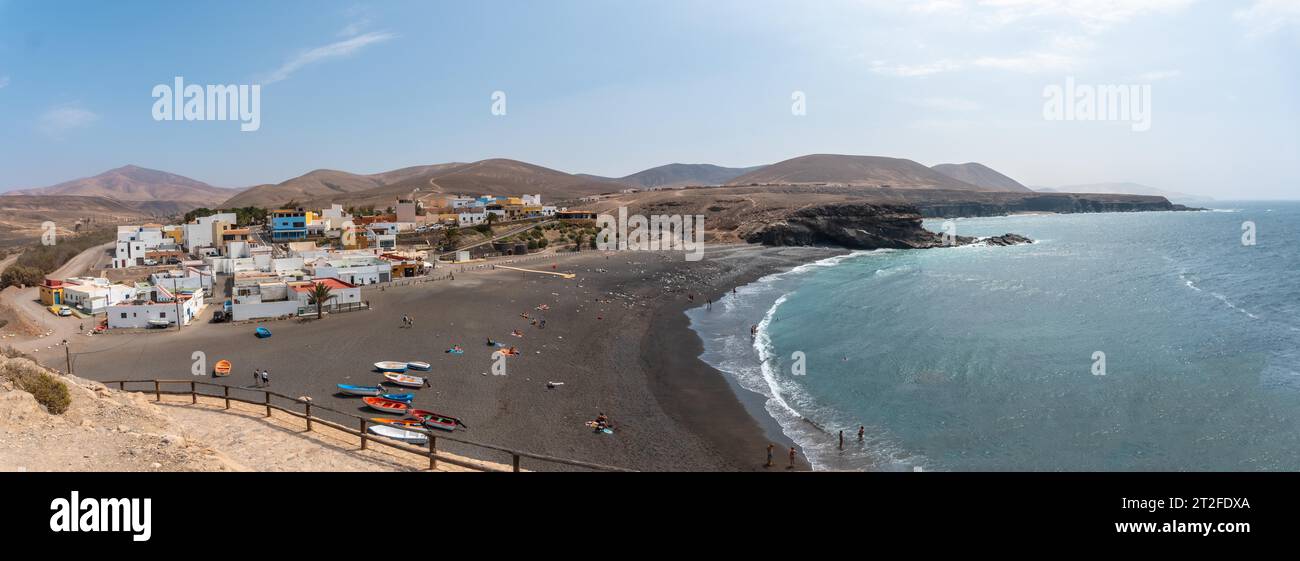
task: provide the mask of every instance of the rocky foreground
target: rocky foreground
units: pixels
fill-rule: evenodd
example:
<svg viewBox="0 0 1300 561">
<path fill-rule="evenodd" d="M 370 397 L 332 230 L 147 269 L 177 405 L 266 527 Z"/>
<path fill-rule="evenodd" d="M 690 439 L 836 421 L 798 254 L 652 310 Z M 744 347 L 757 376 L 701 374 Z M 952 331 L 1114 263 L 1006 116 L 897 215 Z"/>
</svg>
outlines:
<svg viewBox="0 0 1300 561">
<path fill-rule="evenodd" d="M 93 381 L 53 373 L 26 359 L 0 356 L 0 471 L 173 471 L 198 472 L 281 471 L 414 471 L 427 464 L 415 456 L 401 457 L 374 450 L 359 453 L 352 442 L 321 432 L 305 433 L 295 420 L 276 417 L 267 420 L 255 407 L 236 407 L 227 413 L 215 404 L 192 406 L 188 396 L 156 404 L 148 394 L 113 390 Z M 69 399 L 66 411 L 53 413 L 14 379 L 45 372 L 66 386 Z"/>
</svg>

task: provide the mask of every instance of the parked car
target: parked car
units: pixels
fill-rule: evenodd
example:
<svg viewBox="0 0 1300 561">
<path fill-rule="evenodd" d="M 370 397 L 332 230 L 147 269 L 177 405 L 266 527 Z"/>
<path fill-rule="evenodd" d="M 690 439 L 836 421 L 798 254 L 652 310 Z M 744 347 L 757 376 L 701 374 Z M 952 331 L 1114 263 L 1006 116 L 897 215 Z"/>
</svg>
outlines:
<svg viewBox="0 0 1300 561">
<path fill-rule="evenodd" d="M 69 307 L 61 305 L 52 305 L 47 308 L 52 314 L 63 317 L 72 316 L 72 311 Z"/>
</svg>

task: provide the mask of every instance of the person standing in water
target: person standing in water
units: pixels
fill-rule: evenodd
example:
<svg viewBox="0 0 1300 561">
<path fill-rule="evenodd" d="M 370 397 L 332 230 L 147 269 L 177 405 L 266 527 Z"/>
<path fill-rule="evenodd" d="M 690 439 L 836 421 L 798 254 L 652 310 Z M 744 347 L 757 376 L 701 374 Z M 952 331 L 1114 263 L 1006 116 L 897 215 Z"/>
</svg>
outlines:
<svg viewBox="0 0 1300 561">
<path fill-rule="evenodd" d="M 797 454 L 796 449 L 793 445 L 789 450 L 789 469 L 793 469 L 795 466 L 795 462 Z"/>
<path fill-rule="evenodd" d="M 774 444 L 769 443 L 766 450 L 766 462 L 765 467 L 772 467 L 773 465 Z"/>
</svg>

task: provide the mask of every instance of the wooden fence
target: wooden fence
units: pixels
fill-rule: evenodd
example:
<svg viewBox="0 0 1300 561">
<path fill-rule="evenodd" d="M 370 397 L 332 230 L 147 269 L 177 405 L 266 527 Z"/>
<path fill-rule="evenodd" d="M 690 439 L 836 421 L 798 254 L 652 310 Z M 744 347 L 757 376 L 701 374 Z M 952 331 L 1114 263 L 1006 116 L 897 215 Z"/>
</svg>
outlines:
<svg viewBox="0 0 1300 561">
<path fill-rule="evenodd" d="M 478 471 L 504 471 L 440 454 L 437 447 L 439 439 L 481 450 L 510 456 L 512 472 L 520 472 L 522 459 L 526 459 L 596 471 L 621 472 L 634 471 L 623 468 L 520 451 L 444 435 L 430 434 L 427 449 L 375 436 L 367 431 L 373 422 L 366 418 L 295 397 L 291 397 L 261 388 L 247 388 L 194 380 L 145 379 L 141 380 L 117 380 L 101 382 L 107 385 L 117 385 L 119 390 L 128 391 L 127 384 L 141 384 L 152 385 L 152 390 L 129 390 L 144 393 L 153 393 L 156 401 L 161 401 L 163 395 L 190 395 L 192 404 L 197 404 L 200 397 L 224 399 L 226 409 L 230 409 L 231 401 L 265 407 L 268 418 L 275 410 L 306 421 L 307 430 L 311 431 L 316 423 L 360 438 L 360 450 L 366 450 L 371 442 L 397 450 L 428 458 L 430 470 L 436 469 L 438 461 Z M 356 421 L 356 429 L 315 415 L 313 411 L 325 411 Z M 261 399 L 250 399 L 231 394 L 231 389 L 261 395 Z M 275 402 L 274 398 L 303 407 L 301 411 L 292 410 Z M 206 393 L 198 391 L 200 387 L 218 388 L 220 393 Z M 169 385 L 187 386 L 188 390 L 163 389 Z"/>
</svg>

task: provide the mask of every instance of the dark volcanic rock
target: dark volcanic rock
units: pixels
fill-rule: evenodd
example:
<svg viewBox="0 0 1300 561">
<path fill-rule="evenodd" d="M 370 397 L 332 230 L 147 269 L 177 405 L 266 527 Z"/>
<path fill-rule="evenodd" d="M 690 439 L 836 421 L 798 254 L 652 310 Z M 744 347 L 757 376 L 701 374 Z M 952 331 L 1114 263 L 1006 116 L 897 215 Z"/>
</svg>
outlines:
<svg viewBox="0 0 1300 561">
<path fill-rule="evenodd" d="M 923 228 L 921 215 L 915 207 L 904 205 L 881 205 L 862 203 L 845 203 L 810 206 L 794 210 L 777 220 L 741 235 L 746 242 L 777 246 L 802 246 L 825 245 L 867 250 L 876 249 L 916 249 L 946 246 L 943 235 Z M 1019 243 L 1033 243 L 1027 238 L 1013 233 L 983 240 L 991 245 L 1013 245 Z M 981 241 L 970 237 L 958 236 L 952 241 L 956 245 L 965 245 Z"/>
<path fill-rule="evenodd" d="M 988 245 L 995 246 L 1007 246 L 1025 244 L 1032 244 L 1033 240 L 1021 235 L 1010 233 L 999 236 L 990 237 L 982 240 L 980 240 Z"/>
</svg>

